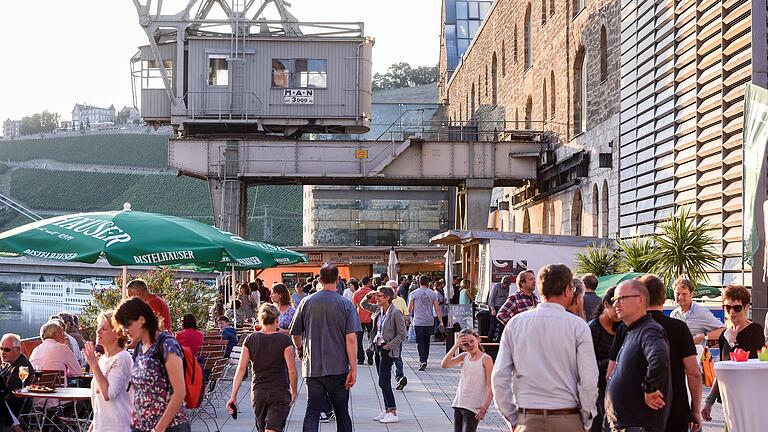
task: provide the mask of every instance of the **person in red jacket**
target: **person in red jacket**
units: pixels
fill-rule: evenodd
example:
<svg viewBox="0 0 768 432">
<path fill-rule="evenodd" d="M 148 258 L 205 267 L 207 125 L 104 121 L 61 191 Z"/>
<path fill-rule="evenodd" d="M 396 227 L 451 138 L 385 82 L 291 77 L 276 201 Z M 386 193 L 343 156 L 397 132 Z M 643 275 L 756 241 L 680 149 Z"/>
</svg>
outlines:
<svg viewBox="0 0 768 432">
<path fill-rule="evenodd" d="M 154 312 L 160 323 L 160 329 L 165 330 L 172 333 L 172 322 L 169 308 L 165 301 L 160 297 L 149 292 L 145 281 L 141 279 L 134 279 L 127 285 L 128 295 L 131 297 L 138 297 L 148 304 Z"/>
<path fill-rule="evenodd" d="M 203 343 L 204 338 L 204 334 L 197 330 L 198 326 L 195 316 L 191 314 L 185 314 L 182 319 L 182 331 L 177 332 L 175 336 L 180 345 L 188 347 L 195 356 L 200 356 L 200 349 Z"/>
</svg>

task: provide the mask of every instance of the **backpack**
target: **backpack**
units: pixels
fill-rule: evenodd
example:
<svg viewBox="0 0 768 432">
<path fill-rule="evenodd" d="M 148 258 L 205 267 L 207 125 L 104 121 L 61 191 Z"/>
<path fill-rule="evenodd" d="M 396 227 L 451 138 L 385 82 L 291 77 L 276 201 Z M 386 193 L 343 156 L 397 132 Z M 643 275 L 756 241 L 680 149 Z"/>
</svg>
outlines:
<svg viewBox="0 0 768 432">
<path fill-rule="evenodd" d="M 186 393 L 184 401 L 187 408 L 192 409 L 199 408 L 202 403 L 204 394 L 204 383 L 202 367 L 190 349 L 180 345 L 183 353 L 183 359 L 182 359 L 184 375 L 184 381 Z M 155 355 L 165 371 L 165 364 L 162 358 L 162 353 L 164 342 L 167 338 L 174 338 L 170 334 L 163 332 L 158 336 L 157 341 L 159 348 Z M 138 349 L 134 349 L 133 357 L 134 363 L 138 354 Z M 165 374 L 167 378 L 167 370 Z"/>
</svg>

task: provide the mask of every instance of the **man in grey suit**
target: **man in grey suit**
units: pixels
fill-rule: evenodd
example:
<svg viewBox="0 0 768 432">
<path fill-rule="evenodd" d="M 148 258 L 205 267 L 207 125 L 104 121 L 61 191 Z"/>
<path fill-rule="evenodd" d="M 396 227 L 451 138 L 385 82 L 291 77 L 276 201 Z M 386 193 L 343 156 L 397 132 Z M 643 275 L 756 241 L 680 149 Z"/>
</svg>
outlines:
<svg viewBox="0 0 768 432">
<path fill-rule="evenodd" d="M 391 383 L 392 367 L 396 358 L 400 358 L 402 344 L 406 336 L 405 320 L 401 311 L 396 307 L 391 306 L 396 293 L 391 287 L 383 286 L 377 290 L 368 293 L 361 303 L 362 307 L 373 313 L 372 318 L 371 344 L 375 351 L 375 362 L 379 376 L 379 385 L 382 390 L 385 410 L 372 419 L 384 423 L 395 423 L 399 421 L 397 414 L 395 401 Z M 374 300 L 376 304 L 372 304 Z"/>
</svg>

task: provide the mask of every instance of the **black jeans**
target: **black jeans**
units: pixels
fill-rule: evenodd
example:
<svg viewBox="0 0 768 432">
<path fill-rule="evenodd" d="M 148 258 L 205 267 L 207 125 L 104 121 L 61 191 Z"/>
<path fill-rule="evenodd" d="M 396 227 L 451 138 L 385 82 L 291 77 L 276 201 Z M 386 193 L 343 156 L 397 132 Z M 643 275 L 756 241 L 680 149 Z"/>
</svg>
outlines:
<svg viewBox="0 0 768 432">
<path fill-rule="evenodd" d="M 338 432 L 352 432 L 352 423 L 350 418 L 348 405 L 349 401 L 349 391 L 345 387 L 347 374 L 333 375 L 318 377 L 307 377 L 306 380 L 308 397 L 308 401 L 305 415 L 302 432 L 317 432 L 319 429 L 319 416 L 321 411 L 323 411 L 323 399 L 329 397 L 335 413 Z"/>
<path fill-rule="evenodd" d="M 495 341 L 500 339 L 501 334 L 503 331 L 504 325 L 497 319 L 495 315 L 490 315 L 489 330 L 488 336 L 491 341 Z M 499 332 L 499 336 L 498 339 L 495 335 L 497 328 Z"/>
<path fill-rule="evenodd" d="M 462 408 L 454 408 L 454 432 L 476 432 L 479 421 L 475 418 L 475 413 L 469 410 Z"/>
<path fill-rule="evenodd" d="M 370 342 L 370 333 L 372 329 L 372 322 L 367 323 L 361 323 L 362 331 L 356 332 L 357 340 L 357 360 L 359 364 L 365 362 L 365 349 L 363 343 L 363 335 L 365 332 Z"/>
<path fill-rule="evenodd" d="M 420 363 L 427 363 L 429 355 L 430 343 L 430 339 L 432 335 L 433 331 L 433 326 L 431 325 L 429 326 L 415 326 L 415 331 L 417 346 L 419 357 Z"/>
<path fill-rule="evenodd" d="M 391 383 L 392 367 L 395 359 L 389 356 L 390 351 L 376 346 L 375 357 L 374 357 L 377 370 L 379 375 L 378 384 L 382 391 L 385 409 L 396 409 L 396 404 Z"/>
</svg>

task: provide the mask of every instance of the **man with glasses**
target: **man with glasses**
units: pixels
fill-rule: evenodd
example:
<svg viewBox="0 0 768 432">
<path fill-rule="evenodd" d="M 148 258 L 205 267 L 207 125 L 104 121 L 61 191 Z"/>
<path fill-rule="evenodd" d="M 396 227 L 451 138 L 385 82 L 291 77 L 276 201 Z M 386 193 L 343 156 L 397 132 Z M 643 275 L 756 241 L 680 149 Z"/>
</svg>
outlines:
<svg viewBox="0 0 768 432">
<path fill-rule="evenodd" d="M 0 429 L 5 430 L 5 427 L 9 427 L 12 432 L 19 432 L 23 431 L 19 424 L 18 418 L 21 413 L 24 402 L 24 399 L 15 397 L 11 392 L 21 389 L 24 385 L 32 382 L 33 376 L 30 372 L 34 370 L 28 358 L 21 351 L 21 341 L 19 336 L 15 334 L 7 333 L 0 340 L 0 358 L 2 361 L 2 367 L 0 367 L 0 393 L 2 397 L 0 400 Z M 26 367 L 28 374 L 27 380 L 23 383 L 19 376 L 19 367 Z"/>
<path fill-rule="evenodd" d="M 648 315 L 649 293 L 645 286 L 638 280 L 628 280 L 618 285 L 613 299 L 618 318 L 622 320 L 626 326 L 626 335 L 616 358 L 615 368 L 609 372 L 606 393 L 605 406 L 607 423 L 612 432 L 631 432 L 664 431 L 672 401 L 672 389 L 670 377 L 670 362 L 669 347 L 664 329 Z"/>
<path fill-rule="evenodd" d="M 573 299 L 572 273 L 565 264 L 547 265 L 540 270 L 537 277 L 539 290 L 545 300 L 537 307 L 519 314 L 510 320 L 503 334 L 492 375 L 492 383 L 495 403 L 511 430 L 575 432 L 582 432 L 589 429 L 596 413 L 596 401 L 598 394 L 598 370 L 589 327 L 584 320 L 566 311 Z"/>
</svg>

